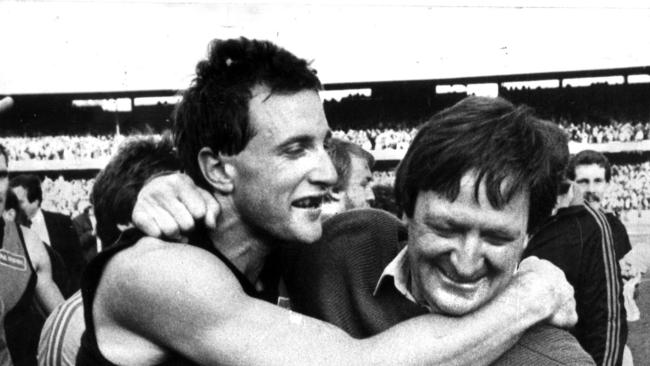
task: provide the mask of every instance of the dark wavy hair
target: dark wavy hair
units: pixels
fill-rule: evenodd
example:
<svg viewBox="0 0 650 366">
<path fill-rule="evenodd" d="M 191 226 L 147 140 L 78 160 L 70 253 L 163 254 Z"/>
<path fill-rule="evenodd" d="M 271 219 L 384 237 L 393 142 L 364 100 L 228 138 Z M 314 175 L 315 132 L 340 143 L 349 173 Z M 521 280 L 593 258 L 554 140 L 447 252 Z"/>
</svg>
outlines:
<svg viewBox="0 0 650 366">
<path fill-rule="evenodd" d="M 90 200 L 94 207 L 97 223 L 97 235 L 105 246 L 111 245 L 119 236 L 118 224 L 126 225 L 130 223 L 132 213 L 138 194 L 148 179 L 160 173 L 176 171 L 181 169 L 169 135 L 165 135 L 159 140 L 153 137 L 138 138 L 124 142 L 102 171 L 96 176 L 90 196 Z"/>
<path fill-rule="evenodd" d="M 605 171 L 605 181 L 609 182 L 611 178 L 611 165 L 608 159 L 602 153 L 592 150 L 584 150 L 571 157 L 569 162 L 569 166 L 567 171 L 567 175 L 570 180 L 575 180 L 575 170 L 577 166 L 582 165 L 590 165 L 595 164 L 601 166 Z"/>
<path fill-rule="evenodd" d="M 398 206 L 408 217 L 412 217 L 418 193 L 422 191 L 433 191 L 452 201 L 459 195 L 461 178 L 469 171 L 475 171 L 477 175 L 474 191 L 475 198 L 478 199 L 480 182 L 484 182 L 488 200 L 493 207 L 499 209 L 509 202 L 517 192 L 528 191 L 530 197 L 528 228 L 529 233 L 549 215 L 556 202 L 559 186 L 563 178 L 568 159 L 568 138 L 557 125 L 535 118 L 529 108 L 524 106 L 516 107 L 503 98 L 467 97 L 455 105 L 436 114 L 421 127 L 396 171 L 395 193 Z"/>
<path fill-rule="evenodd" d="M 19 187 L 23 187 L 26 192 L 27 200 L 31 203 L 38 199 L 41 204 L 43 200 L 43 196 L 40 178 L 34 174 L 21 174 L 12 178 L 9 182 L 9 186 L 12 188 Z"/>
<path fill-rule="evenodd" d="M 265 86 L 271 93 L 290 94 L 305 90 L 321 90 L 321 84 L 314 70 L 310 67 L 308 62 L 267 41 L 241 39 L 213 40 L 210 44 L 207 59 L 200 61 L 196 67 L 196 76 L 191 85 L 185 92 L 175 111 L 173 129 L 175 145 L 183 167 L 196 183 L 207 188 L 207 184 L 202 175 L 197 160 L 198 152 L 205 147 L 211 148 L 213 152 L 234 155 L 242 151 L 255 133 L 249 122 L 249 102 L 252 97 L 252 89 L 257 86 Z"/>
</svg>

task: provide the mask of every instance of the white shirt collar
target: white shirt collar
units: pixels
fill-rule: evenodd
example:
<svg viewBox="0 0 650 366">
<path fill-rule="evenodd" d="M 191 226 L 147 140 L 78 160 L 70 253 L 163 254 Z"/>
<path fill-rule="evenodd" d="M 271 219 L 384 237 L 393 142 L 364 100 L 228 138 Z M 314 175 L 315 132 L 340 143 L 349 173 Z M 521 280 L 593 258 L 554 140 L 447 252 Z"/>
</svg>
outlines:
<svg viewBox="0 0 650 366">
<path fill-rule="evenodd" d="M 379 279 L 372 296 L 376 296 L 381 285 L 385 278 L 387 281 L 389 276 L 393 278 L 395 288 L 410 301 L 414 303 L 418 303 L 410 291 L 410 269 L 407 255 L 407 247 L 404 247 L 392 261 L 386 266 Z"/>
</svg>

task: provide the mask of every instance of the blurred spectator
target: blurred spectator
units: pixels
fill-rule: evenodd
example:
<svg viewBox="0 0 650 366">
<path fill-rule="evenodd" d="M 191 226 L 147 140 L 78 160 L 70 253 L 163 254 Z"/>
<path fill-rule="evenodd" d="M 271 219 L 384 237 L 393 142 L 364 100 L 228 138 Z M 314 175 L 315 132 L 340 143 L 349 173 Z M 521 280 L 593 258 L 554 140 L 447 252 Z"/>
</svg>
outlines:
<svg viewBox="0 0 650 366">
<path fill-rule="evenodd" d="M 373 177 L 371 170 L 374 164 L 374 156 L 356 144 L 336 138 L 332 138 L 328 145 L 328 152 L 331 158 L 338 176 L 337 181 L 330 191 L 322 207 L 323 212 L 322 221 L 341 212 L 356 208 L 365 208 L 369 207 L 375 198 L 371 185 Z"/>
<path fill-rule="evenodd" d="M 602 202 L 611 179 L 611 166 L 608 159 L 601 153 L 591 150 L 584 150 L 573 156 L 570 160 L 567 170 L 567 176 L 579 186 L 584 196 L 585 200 L 597 209 L 602 209 L 600 202 Z M 630 241 L 625 227 L 618 217 L 612 213 L 603 210 L 613 237 L 614 249 L 617 261 L 621 260 L 631 249 Z"/>
<path fill-rule="evenodd" d="M 79 239 L 84 259 L 86 265 L 97 253 L 101 251 L 101 242 L 96 235 L 96 220 L 93 207 L 88 200 L 81 200 L 78 206 L 81 208 L 81 213 L 75 216 L 72 221 L 74 227 Z"/>
<path fill-rule="evenodd" d="M 19 201 L 21 208 L 27 216 L 31 223 L 30 227 L 40 238 L 44 242 L 52 247 L 63 259 L 70 276 L 71 289 L 61 289 L 66 298 L 78 289 L 83 267 L 83 261 L 80 244 L 70 217 L 63 214 L 42 210 L 41 203 L 43 199 L 41 183 L 38 177 L 32 174 L 21 174 L 11 179 L 9 184 Z"/>
</svg>

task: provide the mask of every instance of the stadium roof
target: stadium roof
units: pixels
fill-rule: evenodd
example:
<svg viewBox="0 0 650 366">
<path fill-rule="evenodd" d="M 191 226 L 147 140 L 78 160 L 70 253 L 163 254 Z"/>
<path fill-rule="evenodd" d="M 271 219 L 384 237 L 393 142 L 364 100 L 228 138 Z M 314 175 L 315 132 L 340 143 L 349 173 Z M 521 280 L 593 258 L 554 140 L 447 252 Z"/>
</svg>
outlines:
<svg viewBox="0 0 650 366">
<path fill-rule="evenodd" d="M 309 3 L 260 1 L 247 3 L 195 1 L 6 1 L 0 2 L 0 48 L 0 94 L 23 94 L 166 90 L 184 89 L 188 84 L 197 61 L 205 55 L 209 39 L 241 36 L 270 39 L 314 63 L 324 83 L 334 85 L 401 80 L 428 80 L 567 71 L 605 69 L 650 65 L 650 4 L 644 1 L 550 0 L 544 2 L 495 0 L 479 1 L 313 1 Z"/>
</svg>

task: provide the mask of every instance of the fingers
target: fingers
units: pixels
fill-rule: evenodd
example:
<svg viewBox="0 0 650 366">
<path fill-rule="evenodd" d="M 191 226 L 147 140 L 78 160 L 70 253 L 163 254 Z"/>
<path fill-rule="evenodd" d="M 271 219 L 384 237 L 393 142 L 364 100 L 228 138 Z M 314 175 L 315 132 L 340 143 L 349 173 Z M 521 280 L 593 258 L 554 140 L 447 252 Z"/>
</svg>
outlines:
<svg viewBox="0 0 650 366">
<path fill-rule="evenodd" d="M 132 221 L 135 226 L 143 232 L 148 235 L 154 237 L 160 237 L 162 233 L 155 219 L 154 220 L 155 214 L 149 213 L 150 209 L 145 205 L 138 199 L 136 204 L 132 213 Z"/>
<path fill-rule="evenodd" d="M 138 194 L 132 215 L 132 221 L 137 227 L 148 235 L 158 237 L 162 235 L 172 238 L 179 236 L 180 232 L 190 230 L 194 225 L 194 220 L 184 204 L 180 201 L 178 192 L 187 189 L 187 181 L 182 178 L 180 173 L 176 173 L 154 178 L 143 187 Z M 180 187 L 178 191 L 176 187 Z"/>
<path fill-rule="evenodd" d="M 217 219 L 220 213 L 220 207 L 218 203 L 214 197 L 208 192 L 200 188 L 199 189 L 199 193 L 201 195 L 206 206 L 205 221 L 204 219 L 205 224 L 208 229 L 216 229 L 216 225 Z"/>
<path fill-rule="evenodd" d="M 548 323 L 554 326 L 562 328 L 569 328 L 573 327 L 577 323 L 578 317 L 576 310 L 576 303 L 574 298 L 569 298 L 553 315 L 549 320 Z"/>
<path fill-rule="evenodd" d="M 204 220 L 208 228 L 216 229 L 216 220 L 220 212 L 220 207 L 212 194 L 195 185 L 191 178 L 184 174 L 175 173 L 154 178 L 144 186 L 138 195 L 132 216 L 133 223 L 148 235 L 159 237 L 163 235 L 170 238 L 179 238 L 181 232 L 187 232 L 193 229 L 195 225 L 195 220 Z"/>
</svg>

